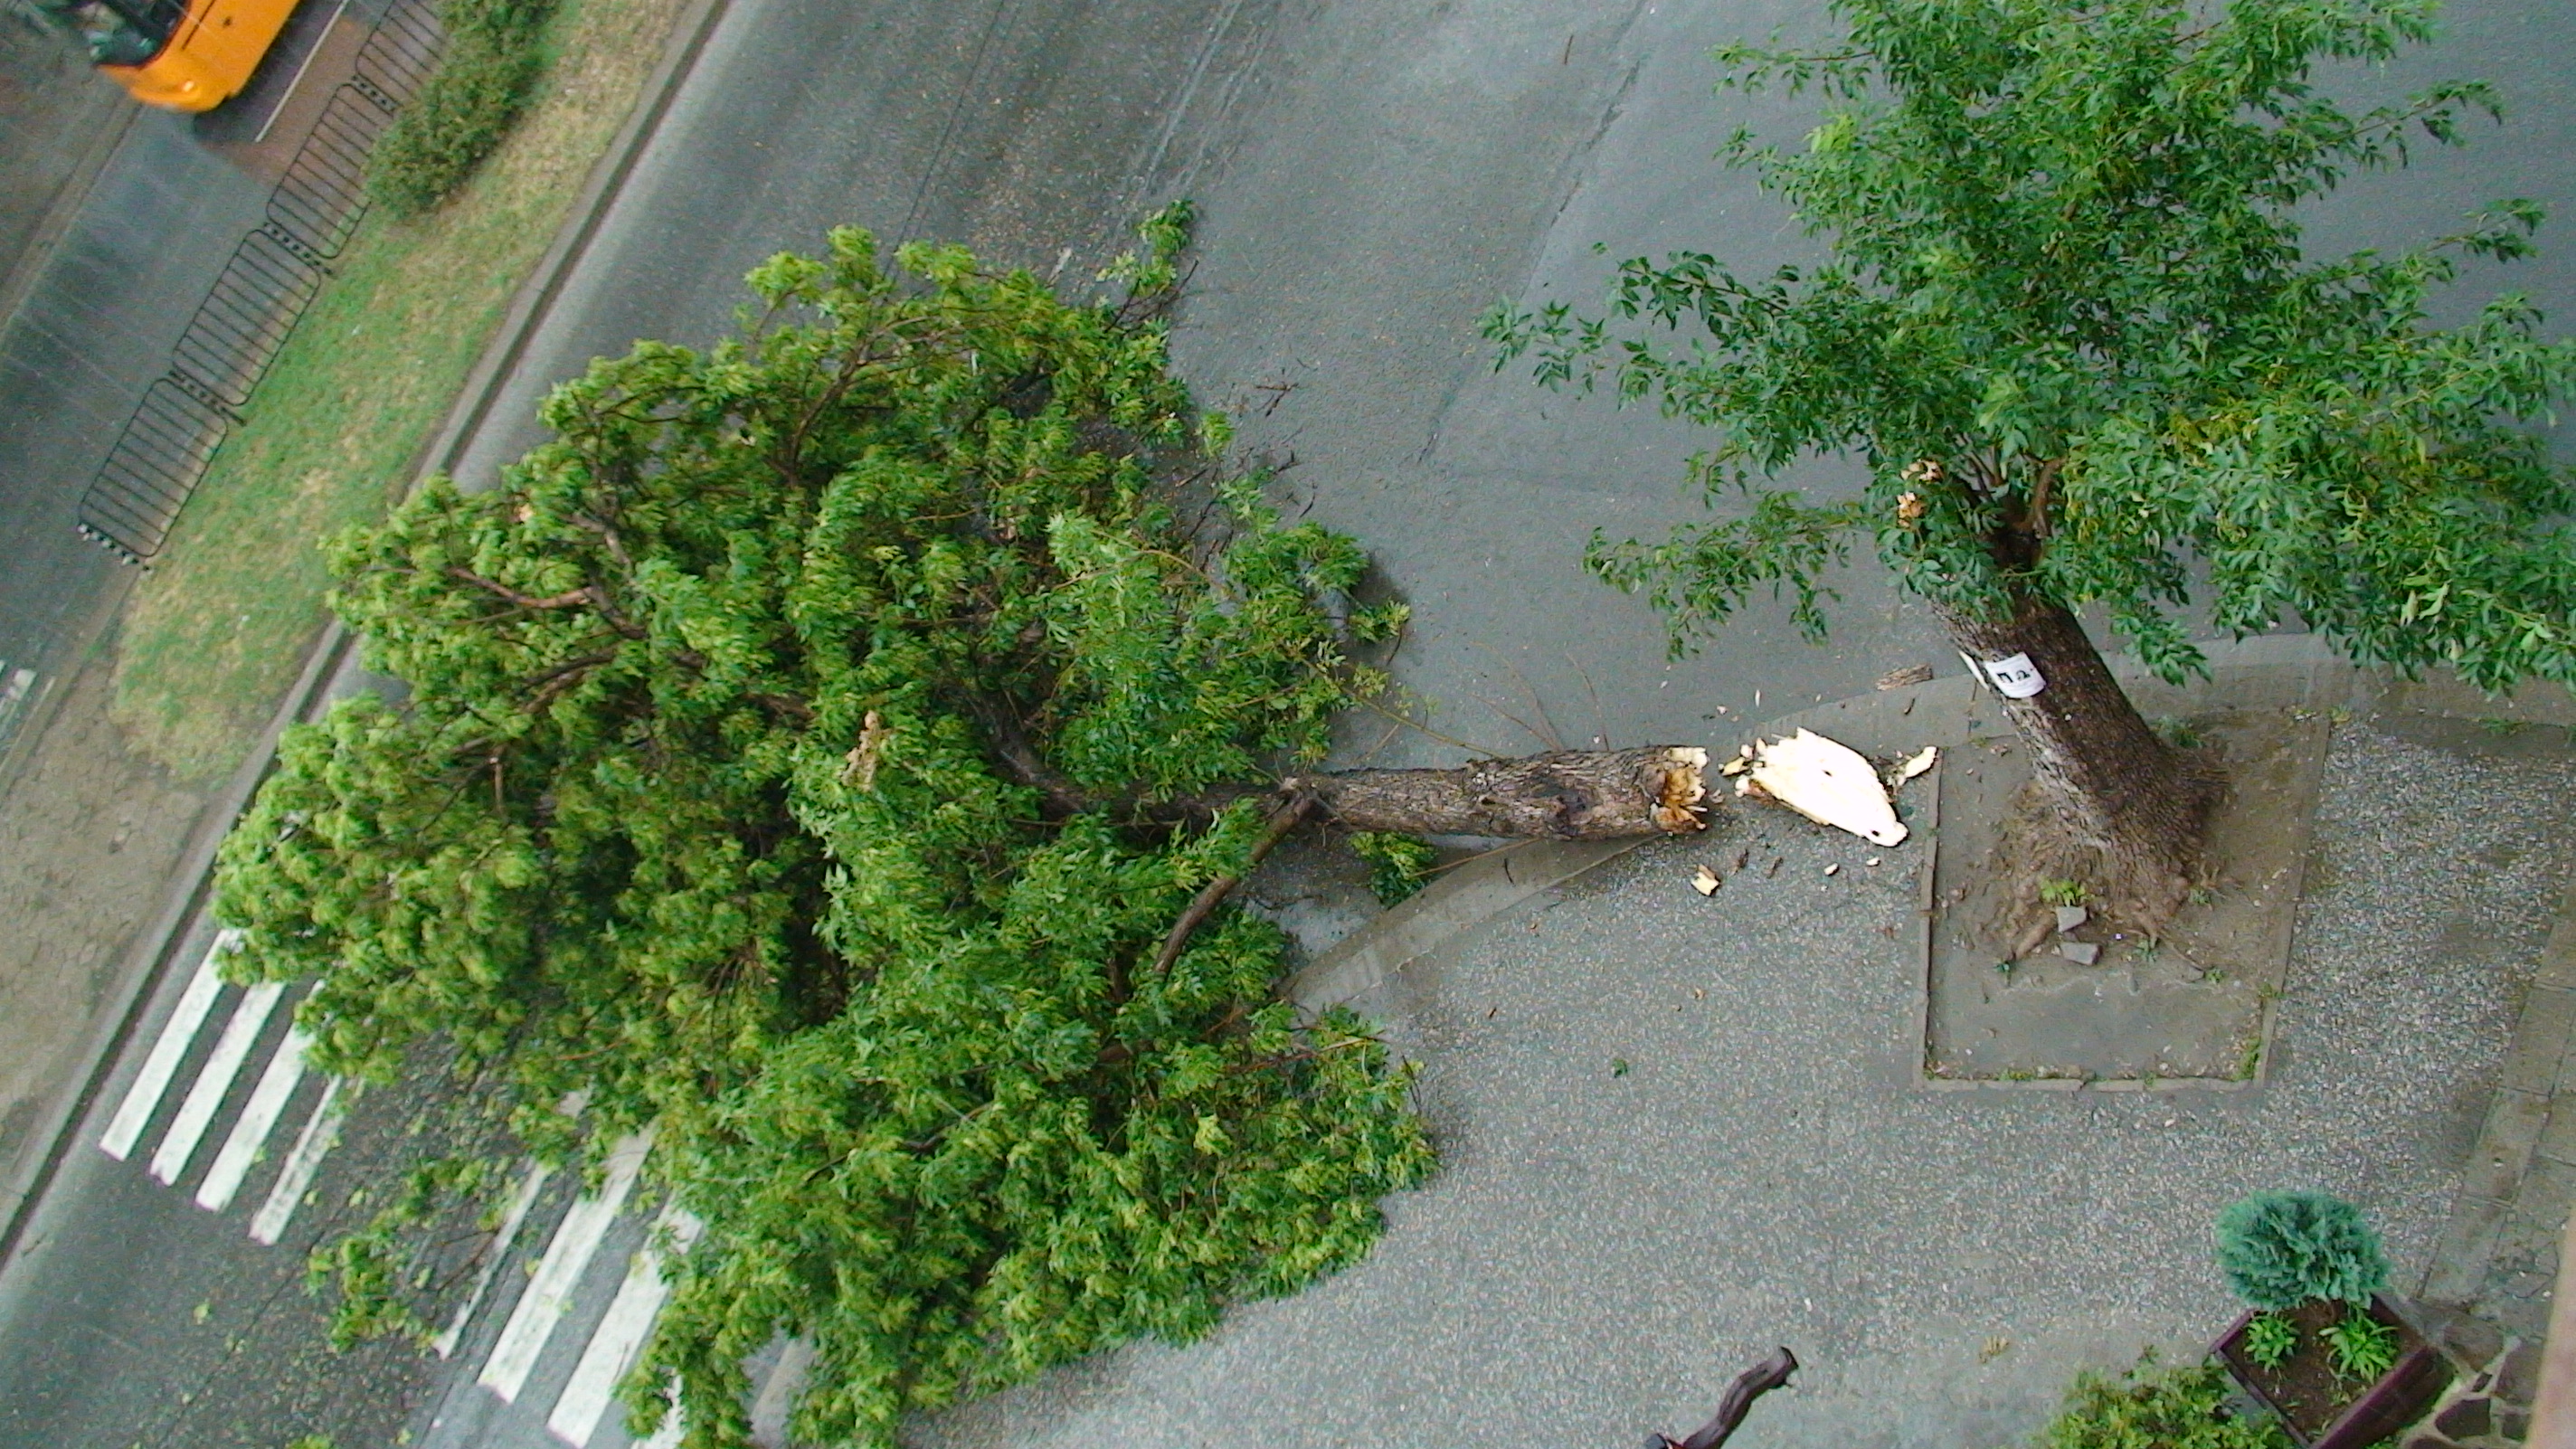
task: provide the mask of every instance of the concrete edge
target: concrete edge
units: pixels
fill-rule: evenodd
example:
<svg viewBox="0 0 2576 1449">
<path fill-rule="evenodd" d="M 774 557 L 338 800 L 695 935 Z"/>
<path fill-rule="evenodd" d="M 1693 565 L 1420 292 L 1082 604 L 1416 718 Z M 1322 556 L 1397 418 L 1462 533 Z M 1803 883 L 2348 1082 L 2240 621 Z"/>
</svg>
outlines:
<svg viewBox="0 0 2576 1449">
<path fill-rule="evenodd" d="M 124 1046 L 137 1031 L 207 901 L 216 851 L 267 775 L 286 727 L 317 712 L 354 660 L 356 640 L 335 618 L 308 652 L 298 679 L 249 756 L 192 825 L 172 892 L 158 915 L 128 950 L 108 997 L 116 1005 L 100 1017 L 71 1082 L 41 1114 L 25 1150 L 0 1189 L 0 1274 L 16 1263 L 29 1224 L 74 1144 L 78 1130 L 109 1082 Z M 603 219 L 723 15 L 730 0 L 690 0 L 630 116 L 594 167 L 562 228 L 516 296 L 440 428 L 413 463 L 415 480 L 450 467 L 483 420 Z"/>
<path fill-rule="evenodd" d="M 1531 898 L 1661 837 L 1652 836 L 1602 842 L 1524 841 L 1470 860 L 1450 871 L 1430 887 L 1376 917 L 1290 978 L 1285 994 L 1301 1008 L 1314 1013 L 1352 1002 L 1370 993 L 1414 959 Z"/>
<path fill-rule="evenodd" d="M 2490 1102 L 2435 1253 L 2419 1286 L 2418 1297 L 2464 1304 L 2475 1298 L 2491 1262 L 2502 1222 L 2518 1184 L 2530 1165 L 2548 1119 L 2571 1023 L 2576 1021 L 2576 880 L 2563 895 L 2539 966 L 2519 1009 Z"/>
<path fill-rule="evenodd" d="M 1918 874 L 1914 943 L 1917 965 L 1911 984 L 1912 996 L 1907 1069 L 1912 1086 L 1918 1089 L 1951 1090 L 1930 1073 L 1929 1029 L 1934 924 L 1937 912 L 1937 871 L 1942 772 L 1932 771 L 1928 789 L 1921 792 L 1923 816 L 1916 832 L 1929 838 Z"/>
</svg>

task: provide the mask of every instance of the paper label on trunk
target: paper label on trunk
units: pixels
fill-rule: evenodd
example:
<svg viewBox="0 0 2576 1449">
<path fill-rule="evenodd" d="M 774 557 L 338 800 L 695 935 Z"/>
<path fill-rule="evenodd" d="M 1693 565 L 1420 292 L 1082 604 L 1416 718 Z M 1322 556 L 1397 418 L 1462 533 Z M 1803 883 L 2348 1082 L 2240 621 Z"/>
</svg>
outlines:
<svg viewBox="0 0 2576 1449">
<path fill-rule="evenodd" d="M 1998 692 L 2008 698 L 2020 699 L 2032 697 L 2045 690 L 2045 681 L 2027 653 L 2017 653 L 2004 659 L 1981 662 L 1979 666 Z"/>
</svg>

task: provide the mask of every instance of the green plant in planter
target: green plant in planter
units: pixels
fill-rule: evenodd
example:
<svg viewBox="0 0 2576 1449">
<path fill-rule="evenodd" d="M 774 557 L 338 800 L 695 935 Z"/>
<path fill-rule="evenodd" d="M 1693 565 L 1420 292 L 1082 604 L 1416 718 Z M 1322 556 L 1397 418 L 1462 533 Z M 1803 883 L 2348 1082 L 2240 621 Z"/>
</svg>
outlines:
<svg viewBox="0 0 2576 1449">
<path fill-rule="evenodd" d="M 2398 1335 L 2395 1329 L 2372 1318 L 2366 1309 L 2356 1305 L 2321 1331 L 2333 1369 L 2340 1378 L 2369 1382 L 2378 1380 L 2394 1367 L 2398 1352 Z"/>
<path fill-rule="evenodd" d="M 2230 1387 L 2223 1372 L 2210 1364 L 2160 1369 L 2150 1356 L 2116 1379 L 2088 1369 L 2071 1385 L 2060 1413 L 2034 1441 L 2033 1449 L 2289 1449 L 2290 1441 L 2278 1422 L 2267 1415 L 2236 1416 L 2229 1409 Z"/>
<path fill-rule="evenodd" d="M 2297 1352 L 2298 1330 L 2291 1320 L 2277 1313 L 2265 1312 L 2248 1321 L 2242 1346 L 2248 1359 L 2266 1369 L 2277 1369 Z"/>
<path fill-rule="evenodd" d="M 2324 1300 L 2364 1306 L 2389 1285 L 2389 1264 L 2377 1236 L 2354 1205 L 2322 1192 L 2254 1193 L 2223 1210 L 2215 1225 L 2218 1265 L 2238 1295 L 2254 1308 L 2279 1312 Z"/>
</svg>

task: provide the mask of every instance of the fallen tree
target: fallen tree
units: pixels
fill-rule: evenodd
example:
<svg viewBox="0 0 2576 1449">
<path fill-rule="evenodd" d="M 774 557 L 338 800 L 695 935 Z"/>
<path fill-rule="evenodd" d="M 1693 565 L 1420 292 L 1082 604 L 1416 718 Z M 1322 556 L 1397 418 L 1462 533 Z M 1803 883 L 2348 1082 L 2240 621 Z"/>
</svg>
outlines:
<svg viewBox="0 0 2576 1449">
<path fill-rule="evenodd" d="M 1421 1181 L 1433 1160 L 1401 1072 L 1353 1017 L 1302 1022 L 1279 996 L 1283 937 L 1228 895 L 1279 838 L 1307 826 L 1592 838 L 1696 829 L 1703 755 L 1689 749 L 1565 753 L 1437 771 L 1315 772 L 1334 712 L 1384 683 L 1365 659 L 1404 625 L 1400 605 L 1352 605 L 1365 560 L 1348 538 L 1275 519 L 1244 479 L 1200 479 L 1204 514 L 1185 518 L 1174 474 L 1226 450 L 1221 420 L 1199 421 L 1171 376 L 1153 306 L 1169 287 L 1180 219 L 1162 217 L 1121 306 L 1071 306 L 1026 273 L 988 274 L 960 249 L 910 246 L 887 269 L 863 232 L 836 232 L 826 258 L 778 257 L 750 279 L 764 311 L 708 353 L 648 342 L 558 390 L 543 411 L 554 436 L 479 495 L 435 481 L 379 525 L 338 542 L 336 606 L 405 700 L 354 700 L 283 741 L 278 768 L 222 851 L 217 913 L 245 931 L 241 973 L 319 982 L 299 1014 L 324 1069 L 387 1078 L 434 1043 L 458 1081 L 537 1153 L 593 1162 L 628 1133 L 654 1132 L 649 1171 L 702 1224 L 629 1393 L 641 1432 L 679 1402 L 693 1447 L 744 1441 L 745 1359 L 783 1332 L 819 1349 L 793 1428 L 799 1443 L 888 1444 L 900 1419 L 1139 1333 L 1188 1340 L 1235 1298 L 1285 1292 L 1366 1252 L 1384 1193 Z M 338 1257 L 350 1324 L 417 1324 L 381 1242 Z M 497 1183 L 506 1175 L 458 1169 L 437 1183 Z"/>
</svg>

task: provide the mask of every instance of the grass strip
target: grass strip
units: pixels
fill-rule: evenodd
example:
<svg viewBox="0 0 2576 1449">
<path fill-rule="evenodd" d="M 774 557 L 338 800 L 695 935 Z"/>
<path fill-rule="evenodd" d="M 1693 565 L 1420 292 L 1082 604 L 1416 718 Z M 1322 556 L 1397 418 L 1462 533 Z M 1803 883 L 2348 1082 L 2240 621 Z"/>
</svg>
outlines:
<svg viewBox="0 0 2576 1449">
<path fill-rule="evenodd" d="M 245 758 L 326 622 L 322 599 L 329 582 L 318 543 L 334 531 L 375 520 L 408 489 L 410 464 L 445 416 L 512 299 L 563 224 L 585 179 L 641 96 L 686 0 L 566 0 L 547 34 L 554 51 L 538 95 L 510 137 L 448 205 L 406 221 L 370 217 L 303 320 L 196 492 L 153 571 L 138 584 L 121 622 L 112 714 L 132 746 L 191 784 L 223 778 Z"/>
</svg>

